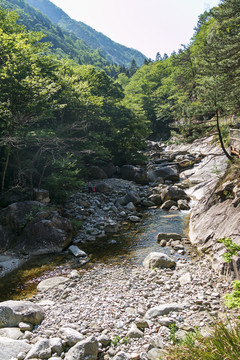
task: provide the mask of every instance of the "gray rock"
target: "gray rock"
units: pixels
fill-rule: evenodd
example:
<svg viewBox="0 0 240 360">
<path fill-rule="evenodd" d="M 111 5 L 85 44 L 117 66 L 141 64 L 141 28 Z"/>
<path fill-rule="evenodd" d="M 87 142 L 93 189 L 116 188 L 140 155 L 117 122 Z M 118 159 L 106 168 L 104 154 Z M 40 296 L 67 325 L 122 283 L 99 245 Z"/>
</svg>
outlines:
<svg viewBox="0 0 240 360">
<path fill-rule="evenodd" d="M 11 327 L 9 328 L 1 328 L 0 331 L 0 337 L 4 337 L 12 339 L 17 340 L 23 339 L 23 333 L 19 328 L 15 327 Z"/>
<path fill-rule="evenodd" d="M 76 257 L 87 257 L 87 254 L 83 251 L 78 248 L 78 246 L 74 245 L 72 245 L 68 248 L 71 253 Z"/>
<path fill-rule="evenodd" d="M 135 205 L 139 204 L 141 200 L 138 194 L 136 194 L 138 193 L 134 191 L 130 191 L 125 195 L 124 200 L 125 204 L 127 204 L 131 202 Z"/>
<path fill-rule="evenodd" d="M 161 350 L 157 348 L 154 348 L 152 349 L 148 352 L 147 357 L 150 360 L 158 360 L 162 358 L 162 354 L 163 355 L 166 353 Z"/>
<path fill-rule="evenodd" d="M 118 352 L 113 358 L 113 360 L 130 360 L 130 356 L 126 353 L 122 351 Z"/>
<path fill-rule="evenodd" d="M 188 271 L 187 273 L 183 274 L 179 279 L 180 284 L 183 285 L 190 283 L 191 283 L 192 279 L 191 280 L 191 275 Z"/>
<path fill-rule="evenodd" d="M 24 354 L 28 353 L 31 348 L 31 347 L 26 341 L 22 340 L 15 340 L 7 338 L 1 337 L 0 338 L 0 359 L 3 360 L 10 360 L 17 357 L 19 353 L 24 353 Z"/>
<path fill-rule="evenodd" d="M 182 235 L 181 235 L 177 233 L 158 233 L 157 236 L 157 241 L 166 240 L 167 240 L 167 241 L 171 239 L 176 240 L 180 240 L 182 239 Z"/>
<path fill-rule="evenodd" d="M 14 234 L 9 225 L 6 226 L 0 225 L 0 253 L 4 252 L 10 248 L 12 243 L 14 239 Z"/>
<path fill-rule="evenodd" d="M 154 194 L 150 195 L 148 199 L 156 205 L 161 205 L 162 203 L 161 195 L 159 194 Z"/>
<path fill-rule="evenodd" d="M 10 301 L 0 302 L 0 328 L 7 327 L 12 327 L 16 326 L 21 322 L 26 322 L 35 325 L 40 324 L 44 318 L 44 313 L 43 309 L 39 306 L 30 302 L 26 301 L 18 301 L 8 300 Z"/>
<path fill-rule="evenodd" d="M 68 327 L 63 327 L 59 330 L 59 334 L 62 339 L 66 341 L 67 341 L 68 346 L 72 347 L 73 346 L 80 341 L 82 341 L 84 338 L 84 336 L 76 330 L 73 329 Z"/>
<path fill-rule="evenodd" d="M 185 191 L 181 189 L 176 186 L 169 186 L 165 188 L 161 191 L 161 196 L 162 202 L 166 202 L 168 200 L 173 200 L 177 201 L 181 199 L 189 199 L 189 197 L 185 192 Z"/>
<path fill-rule="evenodd" d="M 137 183 L 139 183 L 143 185 L 148 183 L 147 176 L 147 174 L 145 170 L 141 168 L 136 167 L 132 165 L 125 165 L 121 167 L 120 171 L 122 178 L 128 180 L 133 181 Z"/>
<path fill-rule="evenodd" d="M 166 303 L 168 304 L 163 304 L 152 308 L 147 311 L 145 315 L 146 319 L 152 319 L 157 317 L 160 316 L 169 314 L 171 312 L 177 312 L 182 311 L 185 307 L 187 305 L 175 303 Z"/>
<path fill-rule="evenodd" d="M 79 342 L 75 345 L 67 352 L 65 356 L 65 360 L 97 360 L 98 350 L 98 343 L 95 337 L 91 337 Z"/>
<path fill-rule="evenodd" d="M 179 179 L 179 171 L 177 167 L 178 166 L 172 165 L 168 166 L 162 166 L 154 170 L 152 170 L 147 173 L 147 177 L 150 182 L 153 182 L 160 178 L 162 178 L 165 182 L 165 180 L 178 181 Z"/>
<path fill-rule="evenodd" d="M 25 359 L 27 360 L 30 359 L 34 359 L 38 358 L 43 359 L 47 359 L 51 357 L 51 350 L 50 346 L 49 339 L 43 339 L 38 341 L 37 342 L 37 343 L 33 345 L 31 349 L 28 353 Z"/>
<path fill-rule="evenodd" d="M 137 216 L 131 215 L 130 217 L 129 215 L 129 220 L 134 223 L 140 222 L 142 220 Z"/>
<path fill-rule="evenodd" d="M 49 219 L 40 219 L 36 218 L 28 223 L 23 230 L 16 243 L 16 250 L 23 252 L 29 253 L 33 255 L 39 255 L 51 253 L 60 252 L 64 249 L 71 243 L 72 239 L 72 233 L 73 229 L 72 224 L 70 220 L 61 216 L 56 212 L 49 212 Z"/>
<path fill-rule="evenodd" d="M 63 351 L 63 346 L 62 342 L 60 338 L 54 337 L 55 338 L 50 338 L 49 341 L 49 345 L 51 349 L 52 354 L 56 354 L 60 356 Z"/>
<path fill-rule="evenodd" d="M 168 256 L 166 254 L 159 252 L 152 252 L 144 259 L 143 263 L 143 267 L 147 268 L 145 269 L 162 268 L 173 268 L 176 266 L 176 262 Z"/>
<path fill-rule="evenodd" d="M 98 340 L 98 342 L 102 344 L 104 346 L 108 346 L 110 344 L 111 340 L 109 336 L 103 334 L 99 336 L 97 340 Z"/>
<path fill-rule="evenodd" d="M 106 225 L 105 223 L 104 229 L 105 233 L 110 234 L 117 233 L 119 230 L 119 223 L 115 221 L 111 220 L 113 221 L 109 221 Z"/>
<path fill-rule="evenodd" d="M 33 329 L 33 324 L 28 323 L 24 322 L 20 322 L 19 325 L 18 324 L 20 330 L 23 331 L 32 331 Z"/>
<path fill-rule="evenodd" d="M 132 203 L 134 202 L 130 202 L 124 207 L 128 210 L 134 212 L 136 211 L 136 208 L 134 204 Z"/>
<path fill-rule="evenodd" d="M 177 205 L 178 203 L 178 209 L 181 210 L 189 210 L 190 208 L 189 204 L 188 206 L 188 201 L 186 200 L 178 200 Z"/>
<path fill-rule="evenodd" d="M 134 322 L 131 326 L 130 330 L 128 331 L 127 336 L 129 336 L 129 338 L 142 338 L 144 335 L 144 333 L 137 327 L 135 323 Z"/>
<path fill-rule="evenodd" d="M 168 200 L 166 201 L 162 204 L 161 209 L 168 210 L 172 208 L 173 206 L 177 206 L 177 202 L 172 200 Z"/>
<path fill-rule="evenodd" d="M 144 319 L 136 319 L 135 322 L 135 326 L 136 324 L 137 328 L 142 329 L 148 328 L 149 326 L 148 322 Z"/>
<path fill-rule="evenodd" d="M 40 282 L 37 286 L 38 291 L 42 292 L 55 287 L 61 284 L 63 284 L 68 281 L 70 280 L 66 277 L 58 276 L 60 277 L 54 277 L 46 279 Z"/>
</svg>

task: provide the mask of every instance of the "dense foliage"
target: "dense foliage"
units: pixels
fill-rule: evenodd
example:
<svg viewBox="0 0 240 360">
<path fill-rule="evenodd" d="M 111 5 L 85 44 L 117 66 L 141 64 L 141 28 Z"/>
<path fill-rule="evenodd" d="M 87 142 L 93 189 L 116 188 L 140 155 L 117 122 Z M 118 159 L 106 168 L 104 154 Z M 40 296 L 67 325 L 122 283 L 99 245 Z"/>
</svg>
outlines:
<svg viewBox="0 0 240 360">
<path fill-rule="evenodd" d="M 167 134 L 168 124 L 172 123 L 171 127 L 181 132 L 190 139 L 197 136 L 205 128 L 206 122 L 214 116 L 235 115 L 239 114 L 239 94 L 240 88 L 239 84 L 240 74 L 240 4 L 238 0 L 224 0 L 219 6 L 201 15 L 190 44 L 181 48 L 177 54 L 173 53 L 169 58 L 158 53 L 155 62 L 151 62 L 143 66 L 129 81 L 121 73 L 118 80 L 125 88 L 126 102 L 130 108 L 151 120 L 152 129 L 155 136 L 162 137 Z"/>
<path fill-rule="evenodd" d="M 53 191 L 59 188 L 66 190 L 80 186 L 79 180 L 84 178 L 90 165 L 97 164 L 103 164 L 111 160 L 116 164 L 120 164 L 130 161 L 134 161 L 134 157 L 138 155 L 137 151 L 142 148 L 142 141 L 148 134 L 147 124 L 143 121 L 139 121 L 133 112 L 123 105 L 123 90 L 106 73 L 91 66 L 80 66 L 68 60 L 59 60 L 48 53 L 48 44 L 40 41 L 43 35 L 35 32 L 27 32 L 25 27 L 16 23 L 17 17 L 16 13 L 0 10 L 0 128 L 1 184 L 2 191 L 11 186 L 27 186 L 31 188 L 38 186 L 43 182 Z"/>
<path fill-rule="evenodd" d="M 147 61 L 139 70 L 134 59 L 129 69 L 122 67 L 116 81 L 107 76 L 106 72 L 89 65 L 79 65 L 78 62 L 90 63 L 84 60 L 78 61 L 51 55 L 48 44 L 42 33 L 29 31 L 17 21 L 16 13 L 0 10 L 0 154 L 2 161 L 0 172 L 2 192 L 9 187 L 20 186 L 39 186 L 43 183 L 50 189 L 60 188 L 65 191 L 80 186 L 79 179 L 85 178 L 90 165 L 105 164 L 109 161 L 119 164 L 137 161 L 144 139 L 149 136 L 167 139 L 172 128 L 182 133 L 184 139 L 198 136 L 212 117 L 239 115 L 240 43 L 240 5 L 238 0 L 224 0 L 220 5 L 200 16 L 191 43 L 170 56 L 157 54 L 155 62 Z M 67 36 L 61 28 L 51 25 L 51 31 Z M 23 0 L 13 0 L 11 4 L 23 6 Z M 28 29 L 31 18 L 27 14 L 25 19 Z M 38 11 L 39 21 L 42 25 L 44 16 Z M 8 4 L 7 0 L 0 0 L 0 4 Z M 36 27 L 36 17 L 32 20 Z"/>
</svg>

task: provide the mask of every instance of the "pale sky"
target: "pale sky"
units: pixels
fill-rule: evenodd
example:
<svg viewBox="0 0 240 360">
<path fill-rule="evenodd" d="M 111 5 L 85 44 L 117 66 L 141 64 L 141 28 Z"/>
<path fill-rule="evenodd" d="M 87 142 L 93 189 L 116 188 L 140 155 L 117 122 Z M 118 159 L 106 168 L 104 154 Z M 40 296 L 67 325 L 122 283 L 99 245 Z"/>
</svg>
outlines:
<svg viewBox="0 0 240 360">
<path fill-rule="evenodd" d="M 64 10 L 71 18 L 81 21 L 107 36 L 116 42 L 121 44 L 138 50 L 148 57 L 155 59 L 157 51 L 162 55 L 166 52 L 169 56 L 175 49 L 176 53 L 182 44 L 188 45 L 194 32 L 194 28 L 197 24 L 199 15 L 213 7 L 219 5 L 222 0 L 50 0 L 56 5 Z"/>
</svg>

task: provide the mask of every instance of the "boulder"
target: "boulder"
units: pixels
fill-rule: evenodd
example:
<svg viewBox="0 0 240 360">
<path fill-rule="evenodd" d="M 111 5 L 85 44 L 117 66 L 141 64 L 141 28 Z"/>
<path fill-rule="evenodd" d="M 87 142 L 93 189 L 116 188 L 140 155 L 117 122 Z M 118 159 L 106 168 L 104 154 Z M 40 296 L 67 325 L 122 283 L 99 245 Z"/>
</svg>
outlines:
<svg viewBox="0 0 240 360">
<path fill-rule="evenodd" d="M 72 245 L 68 248 L 71 253 L 76 257 L 86 257 L 88 256 L 84 251 L 79 249 L 79 247 L 75 245 Z"/>
<path fill-rule="evenodd" d="M 31 346 L 24 340 L 17 340 L 1 337 L 0 338 L 0 359 L 3 360 L 7 360 L 16 359 L 19 353 L 28 353 L 31 348 Z"/>
<path fill-rule="evenodd" d="M 68 327 L 62 327 L 61 329 L 60 327 L 59 333 L 60 337 L 67 342 L 68 346 L 71 347 L 73 346 L 80 341 L 82 341 L 84 338 L 84 336 L 76 330 Z"/>
<path fill-rule="evenodd" d="M 143 266 L 148 269 L 159 268 L 175 268 L 176 264 L 176 262 L 168 256 L 166 254 L 159 252 L 152 252 L 145 258 L 143 262 Z"/>
<path fill-rule="evenodd" d="M 154 205 L 161 205 L 162 203 L 161 195 L 159 194 L 153 194 L 149 196 L 148 200 L 154 203 Z"/>
<path fill-rule="evenodd" d="M 178 209 L 181 210 L 190 210 L 190 206 L 188 205 L 188 201 L 186 200 L 178 200 L 177 205 L 178 203 Z"/>
<path fill-rule="evenodd" d="M 14 239 L 14 235 L 9 225 L 6 226 L 0 225 L 0 253 L 2 253 L 9 249 L 13 245 Z"/>
<path fill-rule="evenodd" d="M 130 330 L 128 331 L 127 336 L 130 338 L 142 338 L 144 335 L 144 333 L 137 327 L 135 323 L 134 322 L 131 326 Z"/>
<path fill-rule="evenodd" d="M 133 216 L 129 216 L 129 220 L 134 223 L 140 222 L 142 220 L 137 216 L 131 215 Z"/>
<path fill-rule="evenodd" d="M 107 175 L 104 171 L 104 170 L 97 166 L 92 166 L 90 169 L 91 177 L 94 179 L 107 179 L 108 176 Z"/>
<path fill-rule="evenodd" d="M 72 224 L 70 220 L 59 215 L 57 211 L 48 210 L 43 203 L 35 201 L 26 201 L 9 205 L 8 207 L 0 211 L 0 217 L 3 224 L 5 225 L 0 227 L 0 236 L 2 232 L 0 238 L 5 239 L 0 241 L 0 248 L 4 240 L 5 243 L 5 248 L 12 248 L 16 251 L 33 255 L 47 254 L 61 251 L 68 246 L 72 239 Z"/>
<path fill-rule="evenodd" d="M 161 350 L 158 348 L 152 348 L 147 354 L 147 359 L 150 360 L 158 360 L 163 358 L 161 357 L 166 355 L 165 351 Z"/>
<path fill-rule="evenodd" d="M 177 206 L 177 202 L 173 200 L 169 200 L 165 201 L 161 206 L 161 209 L 168 210 L 172 208 L 174 206 L 178 207 Z"/>
<path fill-rule="evenodd" d="M 179 181 L 179 171 L 177 166 L 175 165 L 165 165 L 167 166 L 162 166 L 150 171 L 147 173 L 147 177 L 150 182 L 153 182 L 160 178 L 161 178 L 164 180 Z"/>
<path fill-rule="evenodd" d="M 16 250 L 33 255 L 38 255 L 61 252 L 64 249 L 71 243 L 72 239 L 72 232 L 73 228 L 70 220 L 66 218 L 61 216 L 56 212 L 51 212 L 48 219 L 37 219 L 32 221 L 27 224 L 20 235 L 17 240 L 16 246 Z"/>
<path fill-rule="evenodd" d="M 125 195 L 124 200 L 125 204 L 127 204 L 131 202 L 135 205 L 139 204 L 141 200 L 138 194 L 134 191 L 130 191 Z"/>
<path fill-rule="evenodd" d="M 106 234 L 110 234 L 117 233 L 119 229 L 119 223 L 115 221 L 112 220 L 107 223 L 105 225 L 103 230 L 104 230 Z"/>
<path fill-rule="evenodd" d="M 181 199 L 185 199 L 190 200 L 189 196 L 185 193 L 185 191 L 181 189 L 176 186 L 169 186 L 165 188 L 161 191 L 161 196 L 162 202 L 164 202 L 168 200 L 172 200 L 176 201 Z"/>
<path fill-rule="evenodd" d="M 169 314 L 171 312 L 177 312 L 182 311 L 185 307 L 187 305 L 176 303 L 166 303 L 152 308 L 150 309 L 146 312 L 145 317 L 147 319 L 152 319 L 157 317 L 160 316 Z"/>
<path fill-rule="evenodd" d="M 130 356 L 126 353 L 123 351 L 121 351 L 117 353 L 113 358 L 113 360 L 130 360 Z"/>
<path fill-rule="evenodd" d="M 182 239 L 182 235 L 181 235 L 177 233 L 158 233 L 157 236 L 157 241 L 166 240 L 167 240 L 167 241 L 171 239 L 176 240 L 180 240 Z"/>
<path fill-rule="evenodd" d="M 10 226 L 10 227 L 14 232 L 15 233 L 19 233 L 26 224 L 36 216 L 38 212 L 43 210 L 44 206 L 41 202 L 35 201 L 25 201 L 23 202 L 17 202 L 12 204 L 5 208 L 0 211 L 0 215 L 1 223 L 3 223 L 6 225 Z"/>
<path fill-rule="evenodd" d="M 69 280 L 67 277 L 58 276 L 60 277 L 55 276 L 57 277 L 52 277 L 41 281 L 37 286 L 37 290 L 41 292 L 48 290 L 60 285 L 61 284 L 63 284 Z"/>
<path fill-rule="evenodd" d="M 0 302 L 0 328 L 17 326 L 21 322 L 26 322 L 31 324 L 36 325 L 40 324 L 44 318 L 44 312 L 42 308 L 38 305 L 27 301 L 18 301 L 8 300 L 10 301 Z"/>
<path fill-rule="evenodd" d="M 4 337 L 16 340 L 24 339 L 23 338 L 24 333 L 17 327 L 11 327 L 9 328 L 1 328 L 0 331 L 0 337 Z"/>
<path fill-rule="evenodd" d="M 26 360 L 33 359 L 47 359 L 51 357 L 51 351 L 49 339 L 42 339 L 38 341 L 32 346 L 32 347 L 25 358 Z"/>
<path fill-rule="evenodd" d="M 75 345 L 67 352 L 65 356 L 65 360 L 97 360 L 98 352 L 98 343 L 95 337 L 90 337 L 86 339 L 79 342 Z"/>
<path fill-rule="evenodd" d="M 121 167 L 120 172 L 121 175 L 123 179 L 133 181 L 137 183 L 144 185 L 148 183 L 147 175 L 146 171 L 142 168 L 139 168 L 132 165 L 125 165 Z"/>
</svg>

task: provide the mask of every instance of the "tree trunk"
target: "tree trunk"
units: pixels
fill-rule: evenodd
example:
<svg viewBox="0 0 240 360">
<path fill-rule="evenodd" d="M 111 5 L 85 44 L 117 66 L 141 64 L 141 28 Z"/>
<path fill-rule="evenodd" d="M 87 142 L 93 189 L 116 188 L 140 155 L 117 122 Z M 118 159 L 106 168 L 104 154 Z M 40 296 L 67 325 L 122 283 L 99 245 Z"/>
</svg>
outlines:
<svg viewBox="0 0 240 360">
<path fill-rule="evenodd" d="M 221 132 L 219 122 L 219 113 L 218 110 L 216 114 L 217 118 L 217 127 L 219 138 L 221 145 L 221 147 L 223 151 L 227 158 L 231 161 L 233 160 L 232 156 L 228 153 L 224 145 Z"/>
</svg>

